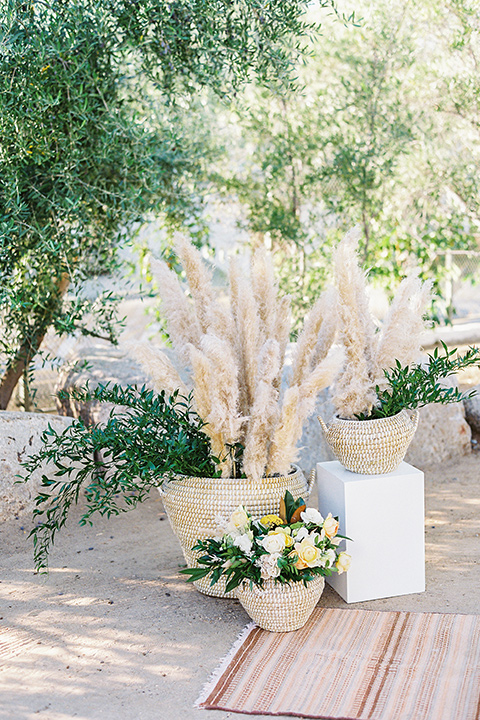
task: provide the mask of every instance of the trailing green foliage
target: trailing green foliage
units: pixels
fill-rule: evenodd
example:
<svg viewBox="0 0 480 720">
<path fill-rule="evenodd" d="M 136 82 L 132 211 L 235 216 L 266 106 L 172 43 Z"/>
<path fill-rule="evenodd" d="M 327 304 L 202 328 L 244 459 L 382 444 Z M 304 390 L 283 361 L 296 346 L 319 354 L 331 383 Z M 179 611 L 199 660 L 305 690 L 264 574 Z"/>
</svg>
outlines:
<svg viewBox="0 0 480 720">
<path fill-rule="evenodd" d="M 458 371 L 479 363 L 479 349 L 472 347 L 461 356 L 457 356 L 457 349 L 448 350 L 446 344 L 442 343 L 445 355 L 439 355 L 439 349 L 435 348 L 434 352 L 428 355 L 428 361 L 425 365 L 415 364 L 403 367 L 398 360 L 394 368 L 383 371 L 388 382 L 388 387 L 382 390 L 376 385 L 378 401 L 369 414 L 362 414 L 355 416 L 360 420 L 388 417 L 395 415 L 403 409 L 413 409 L 422 407 L 431 403 L 442 404 L 448 404 L 455 403 L 474 396 L 476 392 L 463 393 L 456 387 L 446 387 L 441 384 L 442 379 L 455 375 Z"/>
<path fill-rule="evenodd" d="M 49 426 L 42 436 L 43 448 L 23 464 L 27 471 L 24 481 L 36 470 L 43 468 L 47 463 L 57 468 L 53 476 L 43 475 L 41 489 L 35 500 L 34 518 L 38 523 L 30 533 L 34 541 L 35 565 L 38 572 L 48 568 L 48 552 L 58 530 L 65 525 L 71 505 L 77 503 L 82 492 L 86 500 L 87 508 L 80 521 L 81 526 L 86 524 L 95 512 L 108 516 L 127 511 L 146 499 L 151 488 L 161 486 L 165 479 L 176 475 L 219 476 L 217 459 L 212 456 L 210 441 L 203 431 L 204 421 L 191 409 L 191 397 L 182 397 L 176 392 L 169 397 L 162 391 L 159 395 L 144 387 L 139 389 L 134 386 L 125 388 L 115 385 L 100 385 L 91 392 L 88 388 L 71 390 L 70 396 L 78 402 L 111 403 L 115 405 L 106 424 L 86 426 L 81 419 L 75 420 L 61 435 Z"/>
</svg>

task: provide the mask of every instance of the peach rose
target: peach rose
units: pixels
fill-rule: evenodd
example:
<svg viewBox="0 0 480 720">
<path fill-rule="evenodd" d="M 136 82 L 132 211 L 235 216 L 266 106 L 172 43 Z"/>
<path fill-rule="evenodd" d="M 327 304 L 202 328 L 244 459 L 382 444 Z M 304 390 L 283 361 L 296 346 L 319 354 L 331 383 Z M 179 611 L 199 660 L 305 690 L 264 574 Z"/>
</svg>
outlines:
<svg viewBox="0 0 480 720">
<path fill-rule="evenodd" d="M 307 567 L 319 567 L 322 563 L 321 550 L 315 546 L 314 542 L 310 537 L 306 537 L 299 543 L 295 543 L 295 547 L 294 551 L 298 558 L 295 566 L 299 569 L 303 569 Z"/>
<path fill-rule="evenodd" d="M 338 574 L 345 572 L 350 568 L 351 562 L 351 556 L 345 552 L 341 552 L 338 556 L 335 566 L 337 568 Z"/>
<path fill-rule="evenodd" d="M 326 536 L 331 539 L 337 534 L 339 527 L 339 522 L 333 518 L 331 513 L 329 513 L 325 520 L 323 524 L 323 529 Z"/>
</svg>

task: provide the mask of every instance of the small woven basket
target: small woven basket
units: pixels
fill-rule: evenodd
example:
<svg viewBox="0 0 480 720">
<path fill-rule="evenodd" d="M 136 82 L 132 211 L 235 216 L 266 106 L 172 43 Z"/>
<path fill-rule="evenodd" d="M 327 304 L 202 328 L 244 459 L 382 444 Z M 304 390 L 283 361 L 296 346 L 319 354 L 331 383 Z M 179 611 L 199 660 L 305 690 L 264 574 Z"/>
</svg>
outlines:
<svg viewBox="0 0 480 720">
<path fill-rule="evenodd" d="M 245 610 L 255 623 L 264 629 L 273 632 L 290 632 L 303 627 L 309 618 L 319 600 L 324 588 L 325 581 L 323 576 L 317 575 L 306 586 L 301 582 L 286 584 L 277 583 L 273 580 L 265 580 L 263 589 L 256 586 L 250 587 L 250 583 L 246 581 L 236 588 L 236 596 Z"/>
<path fill-rule="evenodd" d="M 399 414 L 390 417 L 362 421 L 334 418 L 327 428 L 322 418 L 318 417 L 324 431 L 327 442 L 340 463 L 347 469 L 358 474 L 383 474 L 391 472 L 397 468 L 404 458 L 409 445 L 417 428 L 419 415 L 417 410 L 412 411 L 412 416 L 404 408 Z"/>
<path fill-rule="evenodd" d="M 313 473 L 308 483 L 299 467 L 294 467 L 294 472 L 286 476 L 249 479 L 183 477 L 165 482 L 159 489 L 167 515 L 173 530 L 180 542 L 188 567 L 197 567 L 196 554 L 191 551 L 197 540 L 214 536 L 216 529 L 216 516 L 228 519 L 231 513 L 240 505 L 244 505 L 253 517 L 261 517 L 268 514 L 278 514 L 280 502 L 288 489 L 295 498 L 302 497 L 307 503 L 314 480 Z M 212 586 L 210 576 L 193 583 L 197 589 L 207 595 L 232 598 L 236 596 L 234 591 L 225 593 L 225 578 L 221 579 Z"/>
</svg>

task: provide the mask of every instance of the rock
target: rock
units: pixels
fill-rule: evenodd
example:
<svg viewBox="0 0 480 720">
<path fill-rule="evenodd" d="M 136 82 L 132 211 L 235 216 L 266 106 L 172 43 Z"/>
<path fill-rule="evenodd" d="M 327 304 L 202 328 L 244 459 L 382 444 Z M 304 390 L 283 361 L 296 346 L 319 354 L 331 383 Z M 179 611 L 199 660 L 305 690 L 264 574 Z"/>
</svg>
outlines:
<svg viewBox="0 0 480 720">
<path fill-rule="evenodd" d="M 47 429 L 49 423 L 55 431 L 60 433 L 70 425 L 72 419 L 51 415 L 21 412 L 10 412 L 2 411 L 0 415 L 0 435 L 2 442 L 0 449 L 0 521 L 4 521 L 21 513 L 31 512 L 34 506 L 34 500 L 39 491 L 41 474 L 49 474 L 49 468 L 34 473 L 27 483 L 16 484 L 18 474 L 25 472 L 20 463 L 40 450 L 42 433 Z"/>
<path fill-rule="evenodd" d="M 471 390 L 475 390 L 477 394 L 474 397 L 464 400 L 465 418 L 474 433 L 480 433 L 480 385 L 477 385 L 472 388 L 468 388 Z"/>
<path fill-rule="evenodd" d="M 462 402 L 448 405 L 432 404 L 420 409 L 419 425 L 407 452 L 405 460 L 409 463 L 420 469 L 432 464 L 446 461 L 456 457 L 471 453 L 471 430 L 465 418 Z"/>
</svg>

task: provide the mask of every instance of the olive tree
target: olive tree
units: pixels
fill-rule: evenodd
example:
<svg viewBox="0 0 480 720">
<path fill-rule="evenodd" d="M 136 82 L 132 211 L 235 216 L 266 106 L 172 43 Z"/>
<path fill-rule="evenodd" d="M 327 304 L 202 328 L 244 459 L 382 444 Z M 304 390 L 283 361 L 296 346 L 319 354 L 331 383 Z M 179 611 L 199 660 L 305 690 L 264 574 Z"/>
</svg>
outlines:
<svg viewBox="0 0 480 720">
<path fill-rule="evenodd" d="M 305 2 L 273 0 L 264 5 L 254 0 L 231 2 L 224 0 L 141 0 L 47 0 L 33 3 L 0 0 L 0 353 L 2 364 L 0 383 L 0 409 L 5 409 L 20 377 L 26 376 L 47 332 L 94 334 L 114 340 L 117 326 L 114 296 L 109 292 L 93 297 L 82 290 L 88 277 L 112 272 L 119 265 L 118 250 L 148 214 L 161 215 L 166 223 L 181 223 L 195 214 L 201 202 L 205 155 L 209 154 L 207 130 L 189 132 L 202 104 L 198 102 L 198 88 L 207 87 L 225 97 L 253 75 L 265 83 L 280 77 L 288 84 L 296 54 L 300 51 L 299 38 L 311 29 L 301 20 Z"/>
<path fill-rule="evenodd" d="M 410 265 L 419 265 L 424 278 L 432 278 L 441 294 L 448 271 L 448 250 L 476 250 L 480 227 L 478 128 L 479 85 L 477 68 L 480 61 L 479 10 L 472 0 L 424 0 L 414 6 L 406 1 L 393 5 L 384 0 L 358 1 L 355 6 L 362 20 L 355 24 L 332 23 L 314 45 L 300 76 L 302 91 L 281 93 L 258 89 L 234 104 L 240 130 L 234 139 L 237 155 L 217 174 L 220 193 L 237 198 L 243 207 L 244 223 L 253 243 L 264 242 L 273 246 L 282 287 L 293 296 L 297 319 L 301 318 L 328 278 L 332 246 L 347 228 L 358 223 L 362 229 L 361 248 L 365 265 L 389 293 Z M 441 297 L 434 310 L 438 317 L 449 315 Z"/>
</svg>

